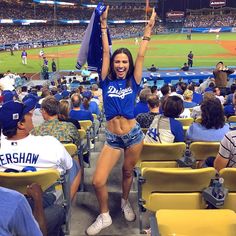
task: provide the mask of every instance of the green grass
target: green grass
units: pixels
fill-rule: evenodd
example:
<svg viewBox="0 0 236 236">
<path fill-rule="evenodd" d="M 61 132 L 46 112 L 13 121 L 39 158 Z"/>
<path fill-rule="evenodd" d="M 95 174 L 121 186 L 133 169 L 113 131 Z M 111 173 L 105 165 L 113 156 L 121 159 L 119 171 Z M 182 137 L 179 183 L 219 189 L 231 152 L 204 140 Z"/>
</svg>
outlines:
<svg viewBox="0 0 236 236">
<path fill-rule="evenodd" d="M 186 34 L 173 34 L 152 36 L 146 56 L 144 66 L 148 67 L 153 64 L 158 67 L 181 67 L 187 59 L 187 55 L 191 49 L 194 54 L 194 66 L 213 66 L 220 60 L 224 61 L 226 65 L 234 65 L 236 60 L 236 56 L 235 52 L 230 54 L 229 58 L 224 55 L 231 53 L 221 45 L 221 43 L 215 43 L 215 33 L 211 34 L 192 34 L 192 40 L 210 40 L 211 44 L 207 42 L 200 43 L 195 43 L 191 41 L 186 41 Z M 27 50 L 29 56 L 33 55 L 36 59 L 28 59 L 28 65 L 22 65 L 20 56 L 21 52 L 14 52 L 14 56 L 10 56 L 10 52 L 0 52 L 0 72 L 3 73 L 10 69 L 13 72 L 21 73 L 25 72 L 32 73 L 36 73 L 41 71 L 42 59 L 38 58 L 39 49 Z M 49 59 L 49 66 L 51 63 L 51 57 L 57 57 L 60 52 L 60 54 L 67 53 L 71 53 L 70 58 L 65 58 L 65 55 L 61 55 L 61 57 L 56 59 L 57 66 L 61 70 L 74 70 L 75 68 L 76 61 L 79 45 L 67 45 L 69 46 L 52 47 L 44 49 L 46 56 L 48 55 Z M 134 45 L 134 39 L 129 39 L 125 40 L 117 40 L 113 42 L 113 52 L 116 48 L 123 47 L 128 47 L 135 58 L 138 50 L 138 46 Z M 230 33 L 222 33 L 220 36 L 220 42 L 231 40 L 235 41 L 235 48 L 236 46 L 236 34 Z M 172 43 L 169 41 L 176 40 L 176 42 Z M 183 41 L 178 41 L 179 40 L 185 40 Z"/>
</svg>

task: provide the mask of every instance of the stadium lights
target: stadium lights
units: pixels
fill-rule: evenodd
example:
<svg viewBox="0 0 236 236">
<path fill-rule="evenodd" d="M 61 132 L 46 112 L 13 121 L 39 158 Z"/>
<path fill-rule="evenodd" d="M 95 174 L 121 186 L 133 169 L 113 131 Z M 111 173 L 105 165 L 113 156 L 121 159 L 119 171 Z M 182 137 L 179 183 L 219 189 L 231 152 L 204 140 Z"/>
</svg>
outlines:
<svg viewBox="0 0 236 236">
<path fill-rule="evenodd" d="M 63 6 L 67 5 L 72 6 L 77 5 L 75 3 L 65 2 L 54 1 L 48 0 L 33 0 L 33 2 L 44 4 L 48 4 L 55 5 L 53 4 L 60 5 L 65 5 Z"/>
<path fill-rule="evenodd" d="M 80 4 L 83 6 L 89 8 L 96 8 L 98 6 L 94 4 Z"/>
</svg>

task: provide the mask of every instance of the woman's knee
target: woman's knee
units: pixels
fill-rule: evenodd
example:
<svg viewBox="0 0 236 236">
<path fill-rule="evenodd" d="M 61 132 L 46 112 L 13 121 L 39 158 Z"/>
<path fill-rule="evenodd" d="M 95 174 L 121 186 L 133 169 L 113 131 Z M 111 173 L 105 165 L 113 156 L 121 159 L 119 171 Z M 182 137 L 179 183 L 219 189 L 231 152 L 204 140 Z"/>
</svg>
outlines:
<svg viewBox="0 0 236 236">
<path fill-rule="evenodd" d="M 129 178 L 133 177 L 133 169 L 129 169 L 123 168 L 122 171 L 124 179 L 125 178 Z"/>
<path fill-rule="evenodd" d="M 106 184 L 106 180 L 102 179 L 103 178 L 98 178 L 94 177 L 92 183 L 95 189 L 98 189 L 104 187 Z"/>
</svg>

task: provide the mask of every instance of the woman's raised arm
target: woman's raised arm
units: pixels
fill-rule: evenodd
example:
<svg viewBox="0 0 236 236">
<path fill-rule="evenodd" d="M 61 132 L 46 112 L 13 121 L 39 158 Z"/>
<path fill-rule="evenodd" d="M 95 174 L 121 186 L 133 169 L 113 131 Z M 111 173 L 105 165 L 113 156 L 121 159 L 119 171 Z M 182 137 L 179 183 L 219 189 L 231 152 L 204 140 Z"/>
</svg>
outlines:
<svg viewBox="0 0 236 236">
<path fill-rule="evenodd" d="M 139 84 L 141 83 L 143 66 L 144 58 L 148 43 L 149 42 L 151 38 L 150 38 L 152 30 L 153 26 L 154 27 L 156 15 L 155 9 L 153 8 L 152 14 L 148 23 L 145 28 L 144 33 L 144 35 L 142 39 L 138 53 L 135 64 L 134 73 L 134 77 L 137 83 Z"/>
<path fill-rule="evenodd" d="M 107 30 L 107 18 L 108 14 L 109 6 L 107 6 L 105 11 L 103 13 L 100 18 L 101 26 L 102 43 L 103 49 L 103 61 L 102 65 L 101 76 L 102 80 L 104 80 L 108 74 L 109 70 L 110 60 L 110 55 L 108 39 Z"/>
</svg>

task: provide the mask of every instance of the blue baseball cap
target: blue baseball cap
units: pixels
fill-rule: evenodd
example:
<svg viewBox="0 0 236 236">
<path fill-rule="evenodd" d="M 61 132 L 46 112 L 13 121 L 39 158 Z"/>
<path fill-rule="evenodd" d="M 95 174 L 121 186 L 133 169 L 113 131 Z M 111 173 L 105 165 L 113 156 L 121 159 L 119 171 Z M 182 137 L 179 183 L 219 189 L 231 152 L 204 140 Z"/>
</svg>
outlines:
<svg viewBox="0 0 236 236">
<path fill-rule="evenodd" d="M 3 101 L 4 103 L 10 101 L 12 101 L 15 94 L 13 92 L 9 90 L 4 90 L 2 93 L 3 97 Z"/>
<path fill-rule="evenodd" d="M 68 98 L 70 96 L 70 92 L 66 90 L 64 90 L 64 92 L 63 90 L 61 94 L 63 98 Z"/>
<path fill-rule="evenodd" d="M 37 101 L 36 99 L 30 98 L 29 98 L 23 103 L 21 103 L 17 101 L 9 101 L 3 104 L 1 108 L 0 109 L 0 121 L 1 127 L 4 131 L 5 130 L 17 127 L 17 123 L 23 119 L 24 115 L 25 115 L 35 108 Z"/>
<path fill-rule="evenodd" d="M 92 97 L 92 92 L 87 90 L 88 91 L 84 91 L 82 94 L 83 99 L 84 98 L 91 99 Z"/>
</svg>

